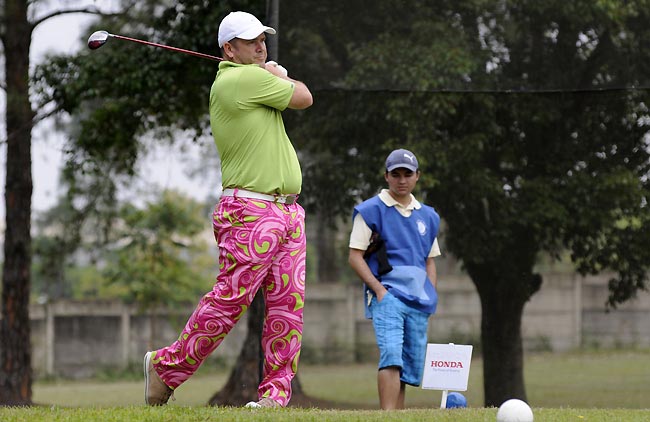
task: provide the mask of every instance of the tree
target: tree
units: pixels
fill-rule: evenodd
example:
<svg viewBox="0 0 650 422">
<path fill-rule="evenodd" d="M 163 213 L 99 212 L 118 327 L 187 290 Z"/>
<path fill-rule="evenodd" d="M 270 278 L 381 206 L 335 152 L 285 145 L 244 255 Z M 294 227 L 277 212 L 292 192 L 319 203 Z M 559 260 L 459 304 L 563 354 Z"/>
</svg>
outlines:
<svg viewBox="0 0 650 422">
<path fill-rule="evenodd" d="M 29 44 L 32 28 L 27 18 L 27 2 L 7 0 L 4 4 L 1 39 L 4 47 L 7 106 L 6 105 L 7 158 L 5 196 L 6 212 L 2 299 L 2 319 L 0 327 L 1 350 L 0 385 L 0 403 L 8 405 L 31 404 L 31 356 L 29 318 L 28 314 L 31 255 L 31 241 L 30 237 L 32 180 L 31 175 L 31 130 L 34 114 L 29 99 Z"/>
<path fill-rule="evenodd" d="M 32 31 L 41 23 L 56 16 L 69 13 L 99 13 L 96 8 L 79 8 L 67 7 L 39 14 L 38 1 L 16 0 L 5 0 L 0 17 L 0 37 L 4 51 L 6 106 L 6 130 L 7 158 L 5 188 L 6 224 L 2 281 L 2 318 L 0 328 L 0 405 L 27 405 L 31 403 L 31 386 L 32 382 L 30 334 L 28 309 L 30 292 L 31 240 L 31 196 L 32 192 L 31 159 L 31 130 L 36 123 L 47 116 L 47 112 L 39 114 L 32 107 L 30 100 L 30 64 L 29 55 Z M 28 16 L 39 16 L 31 21 Z"/>
<path fill-rule="evenodd" d="M 74 297 L 84 288 L 76 283 L 69 270 L 87 265 L 92 265 L 101 259 L 101 254 L 113 237 L 119 204 L 116 197 L 117 181 L 93 173 L 78 178 L 69 167 L 61 176 L 60 185 L 65 194 L 60 195 L 56 204 L 49 209 L 33 217 L 35 223 L 33 243 L 33 271 L 32 289 L 34 293 L 49 300 Z M 102 279 L 98 274 L 92 291 L 97 292 Z M 110 168 L 106 168 L 106 173 L 110 173 Z M 84 294 L 93 294 L 88 291 Z"/>
<path fill-rule="evenodd" d="M 311 113 L 299 117 L 301 152 L 320 158 L 306 168 L 305 194 L 314 206 L 325 203 L 330 210 L 346 214 L 357 198 L 371 195 L 385 156 L 393 148 L 404 145 L 417 151 L 424 176 L 420 181 L 421 192 L 440 212 L 449 227 L 443 235 L 447 250 L 460 259 L 478 291 L 482 307 L 481 338 L 484 361 L 485 405 L 497 406 L 510 397 L 525 399 L 521 321 L 525 304 L 542 286 L 542 276 L 534 271 L 537 258 L 545 252 L 556 258 L 567 249 L 581 274 L 613 271 L 608 302 L 613 307 L 647 288 L 650 213 L 648 205 L 648 90 L 626 89 L 630 86 L 647 86 L 648 41 L 650 34 L 643 24 L 649 10 L 644 2 L 514 2 L 484 1 L 438 2 L 435 7 L 418 2 L 397 6 L 382 2 L 361 14 L 351 12 L 363 6 L 355 1 L 344 4 L 356 22 L 347 21 L 335 5 L 291 9 L 302 25 L 294 30 L 296 46 L 287 67 L 312 70 L 322 85 Z M 298 60 L 309 54 L 327 58 L 325 69 L 311 68 L 312 62 Z M 400 20 L 387 17 L 399 13 Z M 309 51 L 299 40 L 307 40 Z"/>
<path fill-rule="evenodd" d="M 155 202 L 149 202 L 142 210 L 130 204 L 124 205 L 119 212 L 118 223 L 111 240 L 113 252 L 108 255 L 104 271 L 109 284 L 119 285 L 124 293 L 122 299 L 128 303 L 137 303 L 141 311 L 150 313 L 150 348 L 152 348 L 156 332 L 157 311 L 166 308 L 174 308 L 181 304 L 194 302 L 196 295 L 203 292 L 202 274 L 198 269 L 197 261 L 207 247 L 204 241 L 199 237 L 204 227 L 203 205 L 175 191 L 164 191 Z"/>
<path fill-rule="evenodd" d="M 35 224 L 38 234 L 32 238 L 33 248 L 31 291 L 48 300 L 55 300 L 71 296 L 71 287 L 66 281 L 66 270 L 70 265 L 70 259 L 81 243 L 81 226 L 79 213 L 63 197 L 59 203 L 39 216 L 35 217 Z"/>
</svg>

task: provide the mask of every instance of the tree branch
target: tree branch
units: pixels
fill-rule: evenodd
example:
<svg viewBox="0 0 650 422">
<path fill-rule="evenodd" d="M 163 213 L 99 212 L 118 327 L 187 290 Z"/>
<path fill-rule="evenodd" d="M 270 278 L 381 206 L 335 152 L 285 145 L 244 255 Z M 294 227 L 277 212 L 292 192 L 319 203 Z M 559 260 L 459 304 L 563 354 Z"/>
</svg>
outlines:
<svg viewBox="0 0 650 422">
<path fill-rule="evenodd" d="M 127 12 L 130 6 L 123 10 L 117 13 L 111 13 L 103 12 L 96 7 L 92 7 L 73 9 L 57 10 L 41 17 L 32 23 L 32 29 L 37 27 L 40 24 L 47 20 L 57 16 L 74 13 L 80 13 L 93 14 L 108 17 L 120 16 Z"/>
<path fill-rule="evenodd" d="M 32 120 L 32 127 L 34 127 L 39 123 L 44 120 L 58 113 L 63 110 L 59 107 L 55 107 L 55 108 L 47 112 L 36 115 Z"/>
<path fill-rule="evenodd" d="M 56 107 L 51 110 L 34 116 L 31 121 L 29 125 L 33 128 L 39 123 L 44 120 L 62 111 L 62 108 Z M 0 145 L 7 143 L 9 139 L 13 137 L 18 131 L 26 129 L 28 125 L 26 124 L 11 133 L 7 133 L 7 139 L 0 139 Z"/>
</svg>

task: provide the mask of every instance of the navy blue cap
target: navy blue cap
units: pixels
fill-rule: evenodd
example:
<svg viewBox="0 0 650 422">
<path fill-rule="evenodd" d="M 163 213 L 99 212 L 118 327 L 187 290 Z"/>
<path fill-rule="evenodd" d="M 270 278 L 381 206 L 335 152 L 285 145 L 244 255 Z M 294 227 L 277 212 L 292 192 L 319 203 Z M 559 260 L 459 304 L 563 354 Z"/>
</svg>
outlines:
<svg viewBox="0 0 650 422">
<path fill-rule="evenodd" d="M 390 172 L 391 171 L 397 168 L 405 168 L 415 172 L 418 170 L 418 163 L 417 159 L 413 153 L 405 149 L 397 149 L 390 153 L 386 160 L 386 171 Z"/>
</svg>

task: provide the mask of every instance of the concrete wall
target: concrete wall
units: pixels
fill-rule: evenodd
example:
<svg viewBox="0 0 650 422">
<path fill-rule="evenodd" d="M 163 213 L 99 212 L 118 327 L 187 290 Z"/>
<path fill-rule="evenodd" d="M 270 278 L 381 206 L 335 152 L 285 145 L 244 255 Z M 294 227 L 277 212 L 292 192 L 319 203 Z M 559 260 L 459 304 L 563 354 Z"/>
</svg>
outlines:
<svg viewBox="0 0 650 422">
<path fill-rule="evenodd" d="M 145 351 L 168 345 L 176 339 L 193 307 L 169 312 L 160 312 L 152 317 L 140 314 L 135 307 L 113 302 L 59 302 L 45 305 L 35 305 L 29 310 L 32 321 L 33 365 L 36 374 L 75 377 L 85 377 L 107 368 L 115 369 L 139 363 Z M 607 277 L 584 278 L 563 275 L 545 274 L 542 288 L 525 307 L 522 329 L 525 349 L 530 350 L 549 350 L 562 351 L 582 347 L 650 346 L 650 294 L 641 292 L 639 298 L 615 310 L 604 312 L 607 295 Z M 346 362 L 375 360 L 377 355 L 372 324 L 363 317 L 362 286 L 320 285 L 307 285 L 302 362 Z M 481 307 L 475 288 L 469 279 L 460 277 L 445 277 L 440 280 L 438 313 L 430 319 L 429 342 L 440 343 L 472 344 L 480 348 L 480 329 Z M 241 320 L 210 359 L 232 362 L 238 354 L 245 336 L 246 323 Z"/>
<path fill-rule="evenodd" d="M 646 292 L 640 292 L 637 298 L 610 312 L 604 312 L 602 293 L 603 286 L 608 282 L 605 276 L 599 279 L 588 279 L 582 285 L 582 293 L 583 303 L 581 315 L 581 344 L 587 346 L 606 347 L 604 348 L 633 346 L 640 347 L 650 347 L 650 294 Z"/>
</svg>

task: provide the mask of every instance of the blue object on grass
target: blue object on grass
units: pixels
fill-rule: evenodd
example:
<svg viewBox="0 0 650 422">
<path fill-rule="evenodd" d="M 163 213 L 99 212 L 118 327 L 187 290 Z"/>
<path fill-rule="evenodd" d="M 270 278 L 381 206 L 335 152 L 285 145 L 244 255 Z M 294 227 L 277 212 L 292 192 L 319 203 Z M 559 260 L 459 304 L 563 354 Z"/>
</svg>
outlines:
<svg viewBox="0 0 650 422">
<path fill-rule="evenodd" d="M 463 408 L 467 407 L 467 401 L 464 395 L 460 393 L 456 392 L 450 392 L 447 396 L 446 404 L 446 408 Z"/>
</svg>

